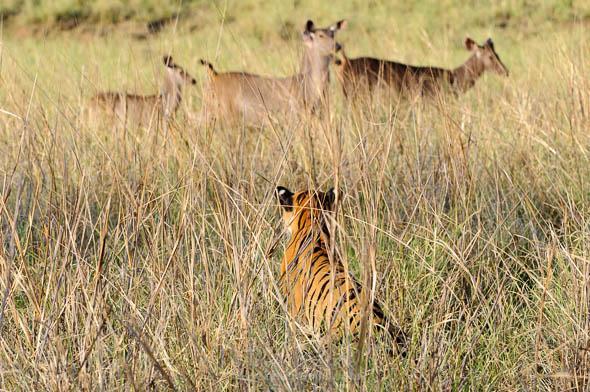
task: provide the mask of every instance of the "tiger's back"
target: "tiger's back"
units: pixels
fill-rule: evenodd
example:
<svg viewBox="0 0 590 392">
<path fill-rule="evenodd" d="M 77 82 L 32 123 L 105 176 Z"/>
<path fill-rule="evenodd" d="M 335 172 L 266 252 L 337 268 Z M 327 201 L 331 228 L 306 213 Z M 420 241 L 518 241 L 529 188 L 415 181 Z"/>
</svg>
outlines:
<svg viewBox="0 0 590 392">
<path fill-rule="evenodd" d="M 325 216 L 333 210 L 335 195 L 333 189 L 325 193 L 305 191 L 294 193 L 280 186 L 277 191 L 283 210 L 283 219 L 292 234 L 281 263 L 281 278 L 280 282 L 282 293 L 286 299 L 288 309 L 291 316 L 299 320 L 314 332 L 339 338 L 347 329 L 351 335 L 358 335 L 363 317 L 362 306 L 362 288 L 345 270 L 340 260 L 330 254 L 329 247 L 330 239 Z M 380 328 L 385 328 L 400 345 L 405 338 L 400 330 L 389 323 L 379 305 L 375 302 L 367 319 L 374 325 Z"/>
</svg>

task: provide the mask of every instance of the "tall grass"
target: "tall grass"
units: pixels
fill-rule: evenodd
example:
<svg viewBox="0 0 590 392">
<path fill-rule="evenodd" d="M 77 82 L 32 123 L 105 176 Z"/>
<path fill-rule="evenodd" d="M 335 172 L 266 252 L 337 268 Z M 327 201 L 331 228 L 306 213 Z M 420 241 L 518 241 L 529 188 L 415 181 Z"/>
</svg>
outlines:
<svg viewBox="0 0 590 392">
<path fill-rule="evenodd" d="M 158 66 L 143 67 L 164 50 L 175 49 L 175 59 L 196 75 L 198 55 L 220 53 L 221 68 L 243 68 L 267 74 L 287 73 L 296 67 L 295 42 L 271 39 L 267 56 L 259 56 L 264 41 L 248 41 L 246 28 L 177 34 L 139 43 L 115 37 L 79 42 L 76 37 L 5 42 L 3 47 L 0 104 L 0 224 L 0 384 L 5 390 L 126 389 L 262 389 L 285 390 L 330 389 L 404 390 L 410 389 L 587 390 L 590 386 L 590 252 L 589 79 L 587 29 L 580 25 L 556 30 L 548 36 L 515 38 L 519 30 L 502 32 L 496 48 L 511 71 L 509 80 L 487 75 L 465 96 L 379 106 L 348 107 L 334 84 L 330 113 L 262 129 L 198 127 L 199 90 L 189 90 L 182 112 L 166 127 L 118 130 L 105 123 L 90 123 L 85 115 L 87 97 L 98 89 L 119 88 L 147 92 L 157 88 Z M 352 274 L 375 292 L 389 313 L 411 336 L 407 358 L 392 356 L 379 340 L 370 339 L 361 352 L 356 342 L 325 346 L 300 332 L 296 321 L 288 318 L 278 287 L 278 272 L 284 236 L 273 191 L 279 183 L 293 189 L 338 187 L 340 202 L 336 216 L 336 252 Z M 363 33 L 363 24 L 340 36 L 350 53 L 361 52 L 383 51 L 388 46 L 418 62 L 456 64 L 465 58 L 457 30 L 436 38 L 431 49 L 410 31 L 384 40 L 378 31 Z"/>
</svg>

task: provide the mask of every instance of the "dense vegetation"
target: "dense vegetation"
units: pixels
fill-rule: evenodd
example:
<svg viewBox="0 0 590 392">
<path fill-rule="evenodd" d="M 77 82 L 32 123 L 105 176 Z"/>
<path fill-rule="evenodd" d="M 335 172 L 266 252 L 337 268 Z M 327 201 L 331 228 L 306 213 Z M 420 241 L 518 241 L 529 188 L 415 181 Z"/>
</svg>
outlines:
<svg viewBox="0 0 590 392">
<path fill-rule="evenodd" d="M 357 388 L 371 390 L 423 389 L 560 390 L 589 388 L 590 348 L 590 79 L 588 31 L 590 8 L 586 2 L 496 2 L 432 1 L 409 4 L 405 1 L 293 2 L 246 1 L 161 3 L 152 0 L 117 2 L 7 0 L 0 5 L 4 19 L 0 47 L 0 385 L 4 390 L 109 389 L 258 389 L 291 390 Z M 187 89 L 182 109 L 170 125 L 122 130 L 87 116 L 88 98 L 99 90 L 114 89 L 146 93 L 156 91 L 162 71 L 161 56 L 167 52 L 203 83 L 206 76 L 197 59 L 208 58 L 220 69 L 243 69 L 267 75 L 287 75 L 299 67 L 299 31 L 309 17 L 322 26 L 347 17 L 350 26 L 337 37 L 351 56 L 369 54 L 415 63 L 453 67 L 468 58 L 462 43 L 467 34 L 480 42 L 492 35 L 498 52 L 512 74 L 506 79 L 489 73 L 464 96 L 350 108 L 333 80 L 331 113 L 261 129 L 198 126 L 202 85 Z M 288 318 L 277 285 L 284 237 L 273 191 L 278 183 L 294 189 L 336 186 L 343 196 L 337 215 L 337 252 L 350 271 L 362 282 L 371 283 L 388 312 L 412 335 L 407 358 L 392 357 L 377 339 L 360 350 L 355 342 L 325 347 L 299 332 L 296 322 Z"/>
</svg>

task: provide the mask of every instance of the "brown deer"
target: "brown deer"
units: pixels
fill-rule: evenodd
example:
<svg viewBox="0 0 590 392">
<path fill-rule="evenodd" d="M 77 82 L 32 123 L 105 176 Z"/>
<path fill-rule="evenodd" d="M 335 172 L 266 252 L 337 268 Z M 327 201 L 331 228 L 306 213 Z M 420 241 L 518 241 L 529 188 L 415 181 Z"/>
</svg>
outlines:
<svg viewBox="0 0 590 392">
<path fill-rule="evenodd" d="M 340 53 L 341 59 L 336 60 L 336 72 L 346 98 L 357 98 L 360 93 L 373 93 L 376 87 L 382 84 L 395 91 L 400 95 L 416 94 L 423 95 L 431 95 L 442 90 L 446 84 L 455 94 L 464 92 L 473 86 L 477 80 L 486 70 L 490 70 L 498 74 L 508 76 L 509 72 L 495 51 L 493 42 L 490 37 L 483 45 L 479 45 L 470 38 L 465 38 L 465 48 L 473 54 L 464 64 L 452 70 L 428 66 L 414 66 L 391 61 L 367 57 L 348 58 L 342 49 Z"/>
<path fill-rule="evenodd" d="M 302 37 L 304 45 L 304 52 L 299 73 L 290 77 L 278 78 L 265 77 L 245 72 L 217 72 L 211 63 L 201 59 L 201 64 L 207 66 L 209 81 L 204 90 L 202 119 L 208 122 L 214 119 L 236 121 L 243 121 L 246 125 L 259 126 L 275 115 L 285 115 L 318 110 L 325 104 L 329 82 L 329 67 L 339 46 L 335 39 L 335 33 L 346 26 L 346 21 L 342 20 L 326 28 L 317 28 L 310 19 L 306 24 Z"/>
<path fill-rule="evenodd" d="M 177 110 L 182 100 L 182 94 L 184 85 L 189 84 L 196 84 L 196 80 L 181 67 L 173 62 L 172 56 L 164 56 L 163 61 L 166 71 L 160 94 L 146 95 L 139 95 L 122 92 L 102 92 L 93 97 L 93 101 L 94 105 L 108 112 L 110 116 L 114 116 L 116 120 L 121 121 L 125 124 L 144 125 L 148 123 L 152 119 L 157 118 L 169 119 Z"/>
</svg>

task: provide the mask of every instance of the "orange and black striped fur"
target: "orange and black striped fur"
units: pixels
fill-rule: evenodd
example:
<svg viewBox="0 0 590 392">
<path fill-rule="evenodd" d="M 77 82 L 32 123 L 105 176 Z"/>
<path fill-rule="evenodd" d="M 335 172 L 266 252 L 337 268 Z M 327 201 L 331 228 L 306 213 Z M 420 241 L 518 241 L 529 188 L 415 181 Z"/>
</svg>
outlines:
<svg viewBox="0 0 590 392">
<path fill-rule="evenodd" d="M 302 191 L 294 193 L 283 187 L 277 187 L 277 195 L 283 210 L 283 219 L 291 235 L 281 265 L 281 290 L 286 299 L 288 310 L 291 316 L 301 321 L 314 332 L 335 337 L 341 337 L 344 330 L 348 330 L 352 335 L 359 335 L 363 313 L 361 309 L 361 287 L 352 277 L 347 275 L 341 262 L 334 256 L 332 260 L 329 251 L 330 236 L 325 218 L 334 209 L 335 195 L 333 188 L 327 192 Z M 378 304 L 374 302 L 369 319 L 378 328 L 387 330 L 401 347 L 405 345 L 405 337 L 401 330 L 391 324 Z"/>
</svg>

